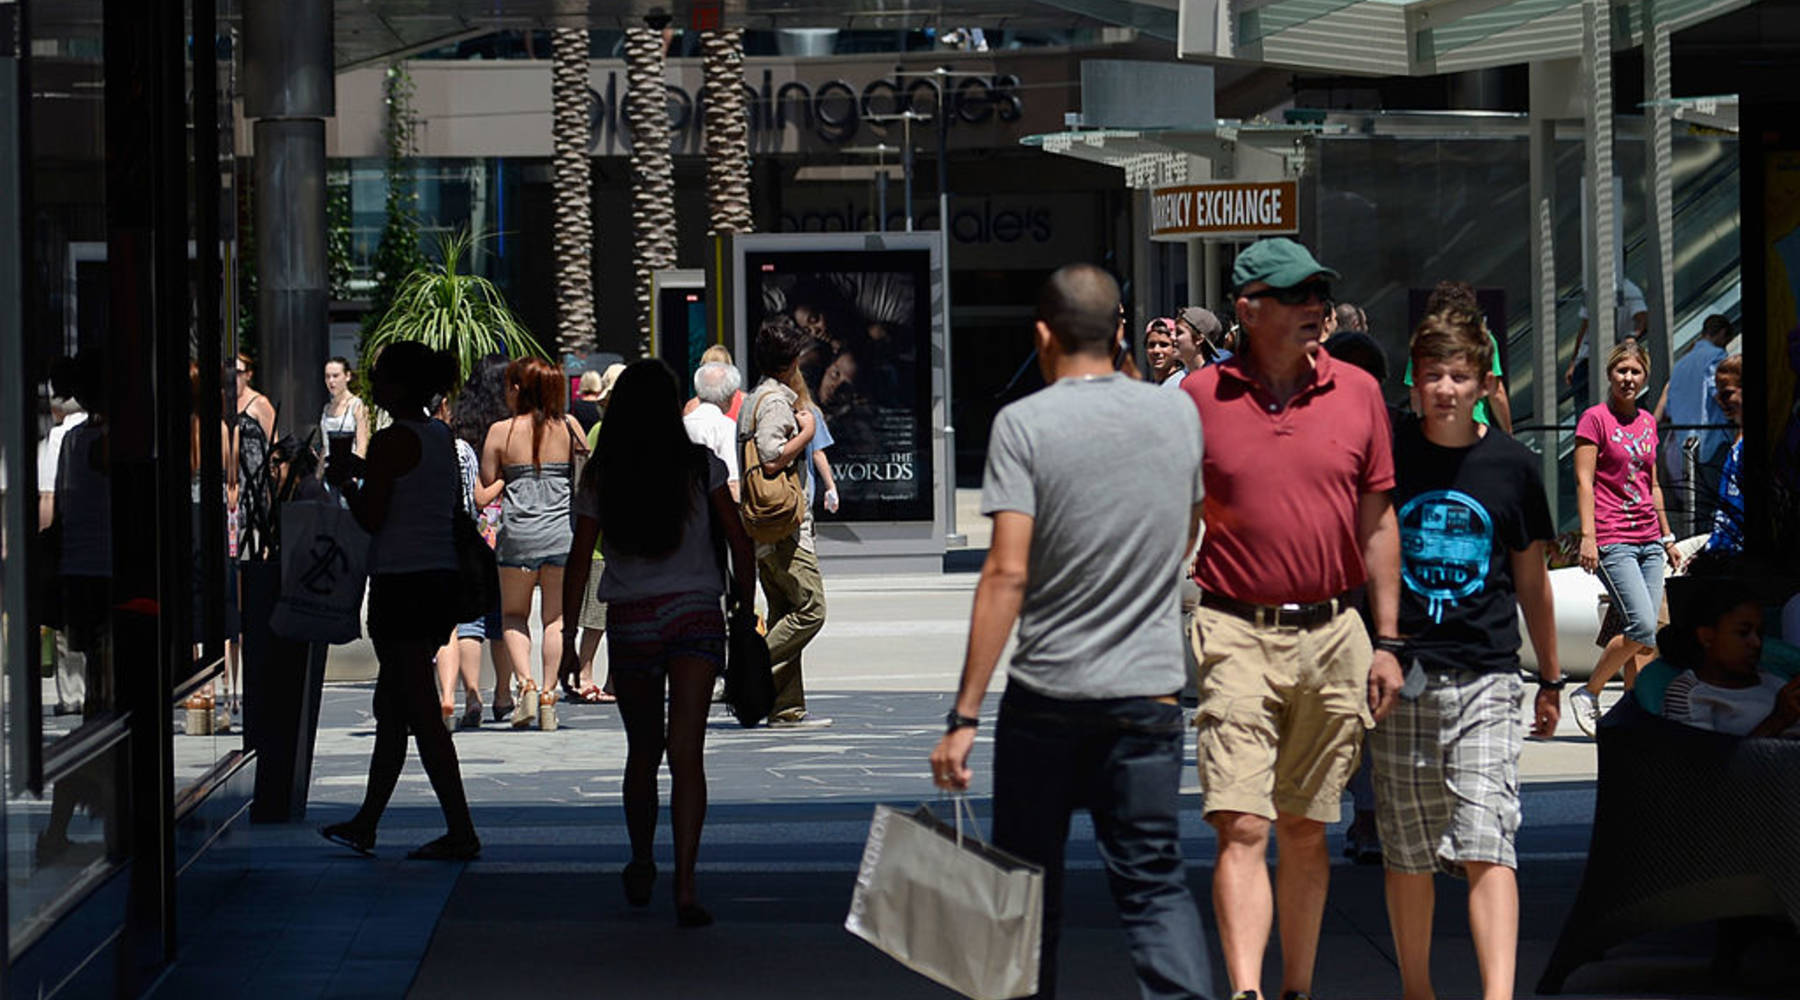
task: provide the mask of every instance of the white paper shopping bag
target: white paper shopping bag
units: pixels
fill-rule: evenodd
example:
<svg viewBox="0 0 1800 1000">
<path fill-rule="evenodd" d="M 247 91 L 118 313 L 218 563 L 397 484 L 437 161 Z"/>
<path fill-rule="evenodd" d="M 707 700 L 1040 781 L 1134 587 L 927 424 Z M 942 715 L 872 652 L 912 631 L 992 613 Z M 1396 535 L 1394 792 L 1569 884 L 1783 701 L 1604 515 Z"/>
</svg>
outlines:
<svg viewBox="0 0 1800 1000">
<path fill-rule="evenodd" d="M 845 928 L 919 973 L 976 1000 L 1008 1000 L 1037 992 L 1043 909 L 1043 871 L 980 840 L 965 801 L 959 798 L 953 823 L 946 823 L 922 805 L 910 813 L 877 805 Z"/>
</svg>

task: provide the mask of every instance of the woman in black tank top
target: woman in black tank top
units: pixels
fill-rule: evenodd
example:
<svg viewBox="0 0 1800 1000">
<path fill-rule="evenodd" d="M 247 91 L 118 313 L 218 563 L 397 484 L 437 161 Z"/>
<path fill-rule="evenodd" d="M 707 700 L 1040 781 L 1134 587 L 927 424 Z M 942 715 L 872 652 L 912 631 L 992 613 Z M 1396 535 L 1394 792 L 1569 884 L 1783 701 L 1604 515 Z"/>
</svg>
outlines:
<svg viewBox="0 0 1800 1000">
<path fill-rule="evenodd" d="M 451 443 L 442 425 L 431 421 L 425 409 L 432 396 L 449 388 L 457 376 L 454 358 L 414 342 L 399 342 L 385 349 L 372 374 L 376 402 L 394 416 L 395 423 L 372 438 L 366 463 L 352 454 L 334 453 L 325 471 L 327 481 L 343 490 L 351 512 L 372 537 L 369 628 L 380 666 L 374 700 L 376 735 L 364 804 L 351 820 L 320 829 L 325 838 L 363 854 L 372 854 L 377 826 L 404 764 L 409 729 L 447 822 L 447 834 L 409 853 L 408 858 L 466 860 L 479 855 L 480 843 L 473 826 L 451 737 L 442 722 L 435 683 L 435 653 L 455 624 L 451 611 L 459 581 L 454 545 L 447 520 L 441 532 L 420 529 L 425 510 L 393 509 L 396 496 L 413 498 L 412 508 L 428 502 L 447 512 L 461 503 Z M 417 478 L 445 469 L 440 497 L 418 495 L 432 485 Z"/>
</svg>

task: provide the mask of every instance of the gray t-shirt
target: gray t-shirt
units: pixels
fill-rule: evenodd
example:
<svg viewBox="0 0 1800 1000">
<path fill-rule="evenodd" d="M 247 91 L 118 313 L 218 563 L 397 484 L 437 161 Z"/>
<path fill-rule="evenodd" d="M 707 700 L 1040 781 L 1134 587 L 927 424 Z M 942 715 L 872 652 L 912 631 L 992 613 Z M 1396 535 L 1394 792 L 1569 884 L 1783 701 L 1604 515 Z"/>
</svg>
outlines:
<svg viewBox="0 0 1800 1000">
<path fill-rule="evenodd" d="M 1014 511 L 1034 517 L 1028 574 L 1011 677 L 1038 693 L 1072 700 L 1173 695 L 1185 685 L 1177 587 L 1193 508 L 1203 498 L 1202 437 L 1198 413 L 1189 397 L 1119 375 L 1063 379 L 1002 409 L 993 425 L 982 498 L 983 514 Z"/>
</svg>

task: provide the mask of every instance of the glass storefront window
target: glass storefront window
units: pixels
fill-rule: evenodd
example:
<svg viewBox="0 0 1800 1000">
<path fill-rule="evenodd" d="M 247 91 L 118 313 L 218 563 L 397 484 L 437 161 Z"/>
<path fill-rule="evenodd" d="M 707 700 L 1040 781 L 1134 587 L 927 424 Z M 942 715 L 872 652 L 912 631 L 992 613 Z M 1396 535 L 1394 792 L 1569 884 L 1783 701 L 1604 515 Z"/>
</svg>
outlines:
<svg viewBox="0 0 1800 1000">
<path fill-rule="evenodd" d="M 128 852 L 124 800 L 125 729 L 115 677 L 113 568 L 115 495 L 111 449 L 115 373 L 106 363 L 108 301 L 104 70 L 99 3 L 35 4 L 21 51 L 29 59 L 9 122 L 5 137 L 19 182 L 3 184 L 12 193 L 26 192 L 21 223 L 0 228 L 0 240 L 24 232 L 26 244 L 0 256 L 20 265 L 18 294 L 0 296 L 20 311 L 5 344 L 8 371 L 29 373 L 9 389 L 26 393 L 4 409 L 5 539 L 10 587 L 4 594 L 6 640 L 6 860 L 9 944 L 14 955 L 87 887 L 116 869 Z"/>
</svg>

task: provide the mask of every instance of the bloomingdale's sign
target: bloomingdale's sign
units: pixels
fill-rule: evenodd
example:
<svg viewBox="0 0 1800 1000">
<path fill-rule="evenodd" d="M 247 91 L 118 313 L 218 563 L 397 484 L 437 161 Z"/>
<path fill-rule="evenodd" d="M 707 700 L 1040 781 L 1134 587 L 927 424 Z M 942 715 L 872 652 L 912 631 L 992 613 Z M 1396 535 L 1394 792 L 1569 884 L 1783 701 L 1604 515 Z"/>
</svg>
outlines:
<svg viewBox="0 0 1800 1000">
<path fill-rule="evenodd" d="M 1176 240 L 1197 237 L 1255 236 L 1298 233 L 1298 185 L 1294 180 L 1264 182 L 1219 182 L 1154 188 L 1150 195 L 1151 237 L 1158 240 Z"/>
<path fill-rule="evenodd" d="M 935 118 L 941 101 L 936 78 L 900 75 L 893 72 L 870 79 L 836 77 L 810 81 L 793 78 L 793 62 L 779 66 L 748 66 L 744 90 L 749 112 L 751 149 L 759 153 L 781 150 L 789 127 L 798 131 L 802 143 L 843 146 L 856 140 L 866 124 L 882 126 L 884 139 L 895 145 L 902 130 L 898 122 L 867 122 L 870 115 L 894 114 L 909 107 L 932 118 L 914 125 L 914 146 L 929 146 L 935 142 Z M 1019 124 L 1026 110 L 1019 77 L 1009 73 L 950 73 L 948 79 L 951 137 L 961 128 Z M 629 148 L 629 132 L 624 123 L 624 70 L 616 65 L 595 64 L 590 76 L 591 151 L 602 154 Z M 667 87 L 675 152 L 701 153 L 704 91 L 696 71 L 684 70 Z"/>
</svg>

